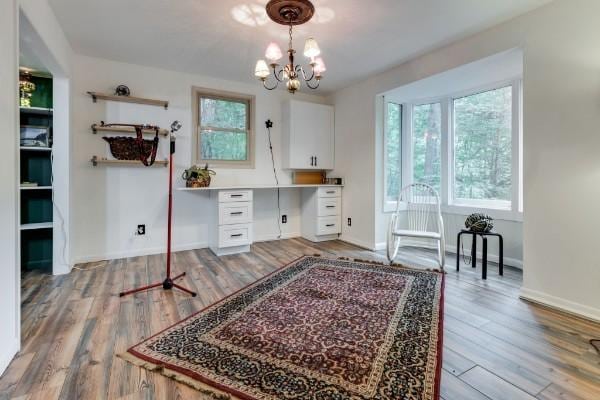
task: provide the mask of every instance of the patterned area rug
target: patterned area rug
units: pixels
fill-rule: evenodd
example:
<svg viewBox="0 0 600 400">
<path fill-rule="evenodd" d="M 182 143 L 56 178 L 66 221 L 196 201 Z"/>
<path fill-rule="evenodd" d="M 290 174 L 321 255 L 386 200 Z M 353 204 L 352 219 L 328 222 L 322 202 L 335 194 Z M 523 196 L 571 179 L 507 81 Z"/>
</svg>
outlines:
<svg viewBox="0 0 600 400">
<path fill-rule="evenodd" d="M 129 349 L 122 357 L 135 364 L 174 378 L 218 399 L 292 399 L 299 400 L 354 399 L 401 399 L 438 400 L 439 392 L 442 346 L 443 294 L 443 273 L 400 267 L 314 257 L 302 257 L 249 286 Z"/>
</svg>

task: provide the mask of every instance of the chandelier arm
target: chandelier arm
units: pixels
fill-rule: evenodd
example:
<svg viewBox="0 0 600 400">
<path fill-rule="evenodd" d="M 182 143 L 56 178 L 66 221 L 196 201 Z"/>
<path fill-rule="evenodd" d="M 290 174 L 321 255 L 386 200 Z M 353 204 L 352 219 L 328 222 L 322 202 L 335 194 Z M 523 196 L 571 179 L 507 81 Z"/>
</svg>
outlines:
<svg viewBox="0 0 600 400">
<path fill-rule="evenodd" d="M 276 89 L 278 86 L 278 82 L 276 81 L 272 87 L 269 87 L 267 84 L 267 80 L 265 79 L 263 80 L 262 80 L 264 88 L 270 91 Z"/>
<path fill-rule="evenodd" d="M 320 84 L 320 79 L 317 79 L 316 81 L 316 85 L 314 86 L 313 87 L 310 83 L 312 80 L 313 79 L 305 81 L 305 82 L 308 88 L 312 89 L 314 90 L 318 88 Z"/>
<path fill-rule="evenodd" d="M 273 75 L 277 81 L 277 82 L 281 83 L 284 82 L 283 73 L 284 75 L 284 68 L 282 67 L 281 66 L 279 71 L 277 71 L 277 67 L 273 67 Z"/>
<path fill-rule="evenodd" d="M 303 78 L 306 82 L 311 81 L 315 78 L 315 72 L 313 67 L 312 72 L 310 78 L 307 78 L 306 73 L 303 67 L 299 65 L 296 68 L 296 72 L 300 72 L 301 73 Z"/>
</svg>

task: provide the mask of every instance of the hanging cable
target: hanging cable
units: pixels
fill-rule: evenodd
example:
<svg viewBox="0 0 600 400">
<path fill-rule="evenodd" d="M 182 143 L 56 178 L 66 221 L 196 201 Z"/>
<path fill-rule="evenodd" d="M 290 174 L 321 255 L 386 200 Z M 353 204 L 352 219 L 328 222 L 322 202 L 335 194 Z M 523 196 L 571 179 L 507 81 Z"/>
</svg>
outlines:
<svg viewBox="0 0 600 400">
<path fill-rule="evenodd" d="M 274 160 L 273 148 L 271 138 L 271 128 L 273 127 L 273 123 L 269 118 L 265 123 L 268 135 L 268 141 L 272 164 L 274 176 L 276 182 L 277 188 L 277 197 L 278 219 L 277 217 L 278 225 L 278 233 L 279 231 L 278 239 L 282 239 L 281 218 L 280 192 L 279 182 Z"/>
</svg>

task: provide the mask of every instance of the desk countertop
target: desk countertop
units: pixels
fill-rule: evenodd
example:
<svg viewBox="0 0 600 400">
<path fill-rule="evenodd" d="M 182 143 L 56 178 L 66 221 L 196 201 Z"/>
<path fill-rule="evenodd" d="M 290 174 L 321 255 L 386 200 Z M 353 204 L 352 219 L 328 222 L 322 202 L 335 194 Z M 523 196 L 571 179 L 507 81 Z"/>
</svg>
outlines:
<svg viewBox="0 0 600 400">
<path fill-rule="evenodd" d="M 288 184 L 276 185 L 272 184 L 270 185 L 250 184 L 248 185 L 217 186 L 204 187 L 198 188 L 189 188 L 185 187 L 177 188 L 178 191 L 196 191 L 219 190 L 229 190 L 252 189 L 275 189 L 279 188 L 283 189 L 294 188 L 302 188 L 325 187 L 343 187 L 343 185 L 314 184 Z"/>
</svg>

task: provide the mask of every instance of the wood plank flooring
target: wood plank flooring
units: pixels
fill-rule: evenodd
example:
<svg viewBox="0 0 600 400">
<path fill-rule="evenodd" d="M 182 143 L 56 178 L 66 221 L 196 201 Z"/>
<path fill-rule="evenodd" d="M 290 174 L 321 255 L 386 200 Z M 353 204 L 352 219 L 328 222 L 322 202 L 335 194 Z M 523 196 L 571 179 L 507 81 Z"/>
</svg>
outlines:
<svg viewBox="0 0 600 400">
<path fill-rule="evenodd" d="M 54 277 L 35 273 L 25 274 L 22 284 L 22 350 L 0 379 L 0 400 L 69 399 L 204 399 L 191 388 L 123 361 L 114 356 L 137 342 L 258 279 L 268 273 L 302 255 L 316 253 L 329 257 L 346 257 L 384 261 L 384 256 L 338 241 L 315 244 L 302 238 L 253 244 L 251 253 L 218 258 L 207 249 L 181 252 L 174 254 L 174 270 L 189 273 L 181 283 L 196 290 L 200 296 L 192 298 L 182 293 L 157 290 L 123 298 L 117 296 L 121 290 L 161 280 L 165 261 L 165 255 L 149 256 L 87 264 L 65 276 Z M 600 325 L 518 300 L 522 274 L 518 269 L 506 268 L 504 277 L 499 277 L 494 266 L 490 267 L 487 281 L 480 280 L 480 270 L 463 265 L 459 274 L 454 271 L 454 255 L 448 258 L 445 299 L 444 360 L 441 397 L 446 400 L 517 400 L 600 399 L 600 357 L 588 343 L 589 338 L 600 337 Z M 430 253 L 420 250 L 409 250 L 398 260 L 413 266 L 433 266 Z"/>
</svg>

